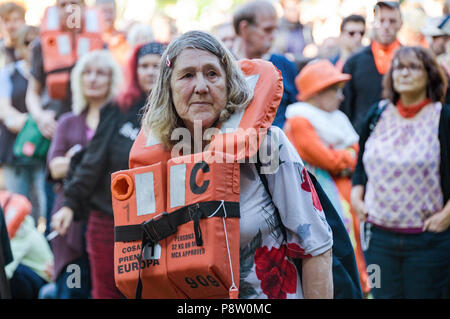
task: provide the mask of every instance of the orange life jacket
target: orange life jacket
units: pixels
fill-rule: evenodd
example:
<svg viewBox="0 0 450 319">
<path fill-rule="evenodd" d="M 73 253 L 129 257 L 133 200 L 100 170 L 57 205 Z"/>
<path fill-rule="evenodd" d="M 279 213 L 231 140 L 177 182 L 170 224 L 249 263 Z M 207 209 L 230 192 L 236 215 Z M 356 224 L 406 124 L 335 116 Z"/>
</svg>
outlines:
<svg viewBox="0 0 450 319">
<path fill-rule="evenodd" d="M 7 227 L 8 232 L 10 239 L 14 237 L 17 231 L 20 227 L 26 216 L 30 214 L 32 206 L 29 200 L 25 196 L 7 191 L 2 190 L 0 193 L 0 205 L 2 206 L 5 216 L 5 220 Z"/>
<path fill-rule="evenodd" d="M 103 19 L 100 12 L 92 8 L 85 8 L 84 17 L 77 22 L 76 15 L 72 23 L 82 23 L 83 29 L 74 36 L 71 32 L 62 31 L 58 13 L 58 9 L 55 5 L 46 9 L 41 26 L 41 41 L 43 61 L 43 67 L 46 74 L 46 86 L 50 97 L 54 99 L 65 99 L 67 96 L 68 85 L 70 77 L 70 71 L 80 57 L 87 52 L 103 48 L 104 44 L 102 39 L 103 23 Z"/>
<path fill-rule="evenodd" d="M 239 209 L 240 191 L 240 160 L 255 155 L 265 135 L 258 138 L 256 147 L 247 141 L 254 131 L 265 132 L 271 125 L 282 96 L 283 89 L 281 73 L 270 63 L 262 60 L 242 60 L 239 64 L 254 92 L 254 98 L 244 112 L 237 112 L 221 125 L 222 134 L 214 136 L 207 151 L 171 158 L 171 151 L 167 150 L 151 134 L 147 135 L 141 130 L 130 152 L 129 170 L 113 173 L 111 185 L 115 228 L 115 245 L 114 264 L 116 285 L 127 298 L 141 297 L 150 298 L 237 298 L 239 278 L 240 213 Z"/>
</svg>

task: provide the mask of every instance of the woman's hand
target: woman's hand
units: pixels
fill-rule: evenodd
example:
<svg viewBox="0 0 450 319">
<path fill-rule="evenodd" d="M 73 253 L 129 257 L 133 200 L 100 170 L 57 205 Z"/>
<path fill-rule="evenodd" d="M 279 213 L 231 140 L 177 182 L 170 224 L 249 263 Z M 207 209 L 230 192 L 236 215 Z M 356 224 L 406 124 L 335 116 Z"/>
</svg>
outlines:
<svg viewBox="0 0 450 319">
<path fill-rule="evenodd" d="M 55 112 L 54 112 L 50 110 L 43 110 L 35 120 L 42 135 L 48 139 L 51 139 L 56 129 L 57 123 L 55 119 Z"/>
<path fill-rule="evenodd" d="M 357 185 L 352 188 L 351 195 L 351 205 L 357 216 L 360 222 L 362 222 L 366 221 L 368 215 L 368 211 L 363 199 L 364 193 L 364 186 L 360 185 Z"/>
<path fill-rule="evenodd" d="M 425 220 L 423 228 L 423 231 L 438 232 L 442 232 L 448 229 L 450 225 L 450 200 L 445 207 L 444 208 L 444 209 Z"/>
<path fill-rule="evenodd" d="M 67 233 L 67 229 L 68 229 L 73 219 L 74 214 L 72 209 L 68 207 L 64 206 L 53 215 L 51 222 L 52 228 L 59 233 L 59 235 L 63 236 Z"/>
<path fill-rule="evenodd" d="M 49 170 L 51 175 L 53 179 L 58 180 L 63 178 L 66 176 L 69 169 L 70 162 L 70 158 L 63 156 L 59 156 L 54 158 L 49 162 Z"/>
</svg>

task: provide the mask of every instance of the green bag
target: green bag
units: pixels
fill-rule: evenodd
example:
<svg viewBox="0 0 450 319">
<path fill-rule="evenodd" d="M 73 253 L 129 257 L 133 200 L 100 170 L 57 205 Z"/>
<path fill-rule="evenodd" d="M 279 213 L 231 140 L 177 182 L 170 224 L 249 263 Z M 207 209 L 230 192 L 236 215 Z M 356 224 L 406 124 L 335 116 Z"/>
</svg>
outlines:
<svg viewBox="0 0 450 319">
<path fill-rule="evenodd" d="M 23 128 L 19 133 L 16 138 L 13 148 L 13 152 L 15 156 L 19 158 L 23 158 L 46 159 L 47 154 L 50 144 L 50 140 L 44 137 L 41 133 L 36 123 L 32 117 L 28 114 L 28 118 Z"/>
</svg>

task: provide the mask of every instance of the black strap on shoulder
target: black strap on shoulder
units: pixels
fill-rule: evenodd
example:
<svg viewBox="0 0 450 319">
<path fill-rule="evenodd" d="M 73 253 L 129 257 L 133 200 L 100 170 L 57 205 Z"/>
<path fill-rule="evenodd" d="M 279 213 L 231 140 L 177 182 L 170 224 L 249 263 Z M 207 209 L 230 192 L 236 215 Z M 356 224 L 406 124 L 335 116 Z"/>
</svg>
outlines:
<svg viewBox="0 0 450 319">
<path fill-rule="evenodd" d="M 58 73 L 70 72 L 68 73 L 70 73 L 74 67 L 74 65 L 71 66 L 59 68 L 49 71 L 44 74 L 48 75 Z"/>
<path fill-rule="evenodd" d="M 378 107 L 375 113 L 370 122 L 369 127 L 370 132 L 372 132 L 376 125 L 380 117 L 383 112 L 387 107 L 389 103 L 389 101 L 387 100 L 382 100 L 378 103 Z"/>
<path fill-rule="evenodd" d="M 362 293 L 356 266 L 356 262 L 352 246 L 346 230 L 337 212 L 313 174 L 308 171 L 309 176 L 312 182 L 321 203 L 327 221 L 332 230 L 333 236 L 333 271 L 334 293 L 334 298 L 344 298 L 349 299 L 351 298 L 362 299 Z M 255 165 L 261 180 L 268 194 L 271 196 L 267 181 L 267 177 L 261 173 L 261 164 L 258 157 L 258 161 Z M 294 259 L 293 261 L 301 277 L 302 269 L 300 261 Z M 286 228 L 281 224 L 284 238 L 286 239 Z M 279 215 L 277 208 L 275 212 Z"/>
</svg>

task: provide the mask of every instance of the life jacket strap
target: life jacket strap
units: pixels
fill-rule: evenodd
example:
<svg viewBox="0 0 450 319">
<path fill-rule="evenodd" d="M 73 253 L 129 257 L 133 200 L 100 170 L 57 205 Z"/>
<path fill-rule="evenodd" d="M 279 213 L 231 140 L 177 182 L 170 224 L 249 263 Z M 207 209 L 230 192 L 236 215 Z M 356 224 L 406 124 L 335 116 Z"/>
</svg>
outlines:
<svg viewBox="0 0 450 319">
<path fill-rule="evenodd" d="M 194 204 L 183 207 L 171 213 L 165 212 L 141 224 L 118 226 L 114 226 L 115 238 L 115 242 L 126 242 L 143 240 L 144 234 L 150 244 L 154 244 L 171 235 L 176 233 L 178 226 L 182 225 L 190 221 L 194 221 L 194 225 L 197 244 L 202 245 L 201 232 L 198 219 L 202 218 L 215 217 L 240 218 L 239 202 L 208 201 Z M 223 209 L 217 210 L 220 205 L 223 205 Z"/>
</svg>

